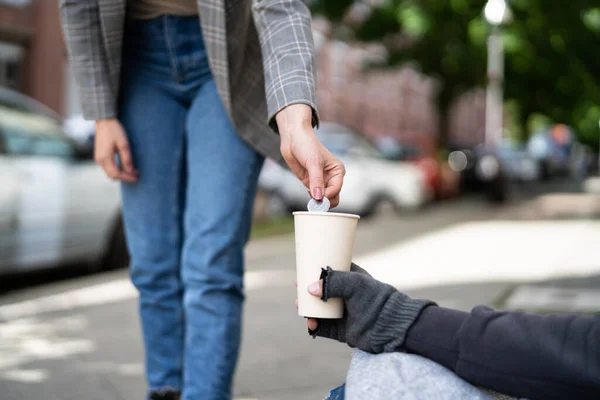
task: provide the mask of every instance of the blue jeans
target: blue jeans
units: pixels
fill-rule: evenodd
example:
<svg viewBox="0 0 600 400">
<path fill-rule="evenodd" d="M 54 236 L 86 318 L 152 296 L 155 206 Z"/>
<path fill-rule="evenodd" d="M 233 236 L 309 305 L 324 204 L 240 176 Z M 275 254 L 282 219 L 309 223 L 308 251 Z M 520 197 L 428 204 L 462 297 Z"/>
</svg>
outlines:
<svg viewBox="0 0 600 400">
<path fill-rule="evenodd" d="M 128 135 L 135 167 L 141 174 L 137 183 L 122 185 L 123 215 L 131 258 L 131 278 L 140 295 L 139 303 L 146 357 L 145 362 L 149 390 L 172 388 L 182 391 L 184 400 L 229 399 L 240 344 L 243 300 L 243 249 L 248 239 L 257 182 L 263 159 L 236 134 L 219 97 L 209 67 L 198 17 L 162 16 L 151 20 L 127 21 L 120 98 L 120 119 Z"/>
<path fill-rule="evenodd" d="M 345 384 L 343 384 L 331 390 L 328 394 L 324 400 L 345 400 Z"/>
</svg>

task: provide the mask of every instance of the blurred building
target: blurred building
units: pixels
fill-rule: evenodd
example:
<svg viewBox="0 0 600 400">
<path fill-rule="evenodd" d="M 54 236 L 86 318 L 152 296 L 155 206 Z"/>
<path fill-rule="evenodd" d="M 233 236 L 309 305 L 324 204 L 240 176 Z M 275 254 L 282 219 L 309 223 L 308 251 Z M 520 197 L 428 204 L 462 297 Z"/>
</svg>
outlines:
<svg viewBox="0 0 600 400">
<path fill-rule="evenodd" d="M 424 154 L 433 155 L 437 150 L 441 128 L 446 136 L 444 142 L 464 146 L 474 146 L 485 141 L 485 91 L 481 88 L 475 88 L 456 97 L 450 104 L 444 126 L 440 126 L 440 117 L 437 104 L 437 81 L 421 73 L 411 65 L 382 70 L 368 68 L 369 64 L 375 64 L 385 60 L 387 54 L 384 46 L 380 44 L 348 43 L 332 39 L 332 27 L 326 20 L 316 19 L 313 27 L 317 48 L 317 99 L 322 120 L 341 123 L 363 133 L 373 141 L 386 137 L 394 138 L 404 145 L 415 146 Z M 365 10 L 355 7 L 357 14 Z"/>
<path fill-rule="evenodd" d="M 485 142 L 485 90 L 481 88 L 477 88 L 467 92 L 457 97 L 452 103 L 448 111 L 448 142 L 455 145 L 462 146 L 471 147 Z"/>
<path fill-rule="evenodd" d="M 321 119 L 325 121 L 338 122 L 363 133 L 374 142 L 385 137 L 397 139 L 400 143 L 418 148 L 423 155 L 433 155 L 437 148 L 439 118 L 436 103 L 437 90 L 435 81 L 410 66 L 405 66 L 389 69 L 379 69 L 365 68 L 371 63 L 376 63 L 385 59 L 386 55 L 385 49 L 379 45 L 350 44 L 334 40 L 330 40 L 320 46 L 317 62 L 318 89 L 317 96 Z"/>
<path fill-rule="evenodd" d="M 0 86 L 8 87 L 24 93 L 43 103 L 62 115 L 77 112 L 77 103 L 68 71 L 66 55 L 59 18 L 57 0 L 0 0 Z"/>
</svg>

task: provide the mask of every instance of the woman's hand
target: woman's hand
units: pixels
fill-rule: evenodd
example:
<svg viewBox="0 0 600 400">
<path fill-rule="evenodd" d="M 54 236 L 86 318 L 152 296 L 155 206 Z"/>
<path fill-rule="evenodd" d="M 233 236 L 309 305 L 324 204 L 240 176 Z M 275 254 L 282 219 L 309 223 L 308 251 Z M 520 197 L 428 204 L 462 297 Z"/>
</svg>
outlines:
<svg viewBox="0 0 600 400">
<path fill-rule="evenodd" d="M 327 196 L 333 208 L 339 204 L 339 194 L 341 190 L 345 173 L 345 168 L 342 162 L 329 152 L 318 139 L 312 127 L 312 108 L 303 104 L 294 104 L 285 108 L 278 113 L 276 119 L 281 138 L 281 154 L 292 171 L 309 190 L 311 196 L 318 201 Z"/>
<path fill-rule="evenodd" d="M 139 173 L 134 167 L 128 140 L 122 126 L 118 120 L 114 119 L 96 120 L 96 127 L 94 151 L 94 157 L 96 161 L 103 169 L 106 175 L 112 179 L 130 183 L 134 182 L 138 179 Z M 115 155 L 119 156 L 121 167 L 120 169 L 115 160 Z"/>
</svg>

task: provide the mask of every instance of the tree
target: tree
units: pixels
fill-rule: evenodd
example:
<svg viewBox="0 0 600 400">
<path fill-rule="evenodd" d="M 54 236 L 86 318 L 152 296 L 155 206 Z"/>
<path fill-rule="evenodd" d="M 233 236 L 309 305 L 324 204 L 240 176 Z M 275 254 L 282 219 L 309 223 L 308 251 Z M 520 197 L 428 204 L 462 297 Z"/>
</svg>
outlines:
<svg viewBox="0 0 600 400">
<path fill-rule="evenodd" d="M 597 55 L 600 48 L 600 7 L 596 0 L 513 0 L 509 2 L 514 14 L 512 22 L 503 28 L 506 57 L 505 94 L 524 127 L 531 115 L 542 114 L 557 122 L 567 123 L 575 127 L 581 140 L 590 144 L 598 144 L 600 112 L 600 59 Z M 475 86 L 484 86 L 486 81 L 486 40 L 489 28 L 481 14 L 487 0 L 386 0 L 372 7 L 366 18 L 350 26 L 355 38 L 362 41 L 382 41 L 388 48 L 390 55 L 385 65 L 389 66 L 409 61 L 416 62 L 424 73 L 438 78 L 441 84 L 439 104 L 442 114 L 455 96 Z M 357 3 L 349 0 L 318 0 L 313 2 L 313 10 L 341 24 L 345 23 L 342 17 Z"/>
</svg>

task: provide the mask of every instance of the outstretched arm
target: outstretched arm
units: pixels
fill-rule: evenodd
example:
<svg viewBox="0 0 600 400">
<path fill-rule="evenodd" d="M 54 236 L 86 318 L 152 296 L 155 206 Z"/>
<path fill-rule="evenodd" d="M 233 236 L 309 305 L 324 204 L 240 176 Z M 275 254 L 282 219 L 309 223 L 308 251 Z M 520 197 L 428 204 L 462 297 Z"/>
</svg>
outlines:
<svg viewBox="0 0 600 400">
<path fill-rule="evenodd" d="M 302 0 L 253 0 L 253 15 L 261 44 L 264 68 L 269 125 L 281 135 L 281 153 L 291 170 L 309 190 L 312 197 L 318 200 L 325 196 L 329 199 L 333 207 L 337 206 L 345 172 L 344 165 L 322 145 L 316 136 L 313 128 L 318 125 L 318 116 L 316 108 L 316 82 L 314 60 L 314 47 L 312 35 L 310 11 Z"/>
<path fill-rule="evenodd" d="M 340 320 L 308 320 L 309 331 L 314 335 L 332 338 L 371 353 L 403 351 L 419 354 L 445 366 L 473 384 L 506 394 L 531 399 L 600 399 L 600 315 L 542 315 L 520 312 L 495 311 L 487 307 L 477 307 L 470 313 L 439 307 L 428 301 L 412 299 L 388 285 L 376 280 L 354 264 L 350 272 L 328 270 L 323 280 L 310 286 L 308 292 L 325 300 L 333 297 L 342 298 L 346 306 L 346 316 Z"/>
</svg>

